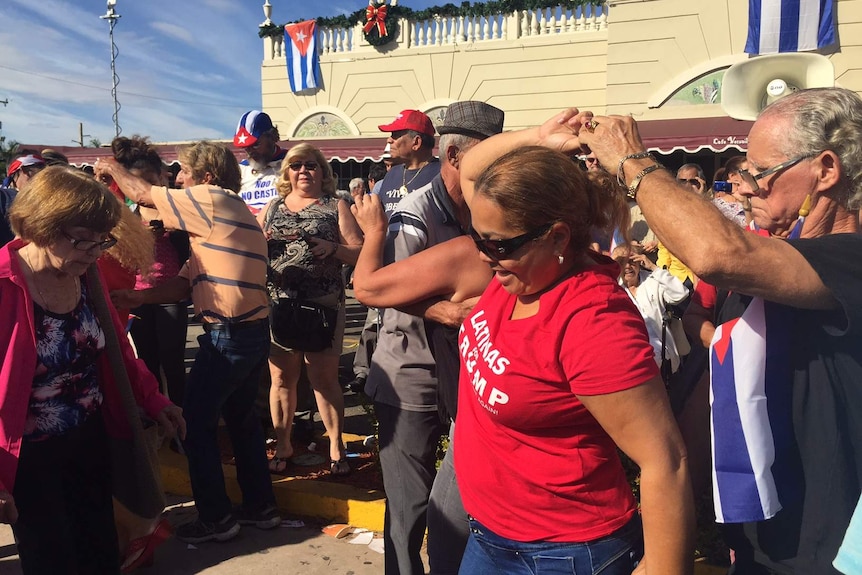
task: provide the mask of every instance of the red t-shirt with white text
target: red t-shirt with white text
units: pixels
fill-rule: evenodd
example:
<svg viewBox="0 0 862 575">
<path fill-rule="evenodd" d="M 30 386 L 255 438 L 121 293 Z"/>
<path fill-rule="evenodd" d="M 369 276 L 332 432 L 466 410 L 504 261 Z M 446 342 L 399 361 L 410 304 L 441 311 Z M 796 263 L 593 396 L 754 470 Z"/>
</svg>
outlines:
<svg viewBox="0 0 862 575">
<path fill-rule="evenodd" d="M 608 394 L 635 387 L 659 375 L 642 317 L 616 281 L 619 267 L 604 257 L 600 263 L 565 280 L 541 295 L 539 313 L 526 319 L 510 320 L 516 298 L 505 291 L 498 281 L 493 280 L 462 327 L 458 342 L 461 359 L 455 457 L 456 472 L 465 510 L 497 535 L 519 541 L 586 542 L 605 536 L 625 525 L 637 510 L 613 441 L 575 395 Z"/>
</svg>

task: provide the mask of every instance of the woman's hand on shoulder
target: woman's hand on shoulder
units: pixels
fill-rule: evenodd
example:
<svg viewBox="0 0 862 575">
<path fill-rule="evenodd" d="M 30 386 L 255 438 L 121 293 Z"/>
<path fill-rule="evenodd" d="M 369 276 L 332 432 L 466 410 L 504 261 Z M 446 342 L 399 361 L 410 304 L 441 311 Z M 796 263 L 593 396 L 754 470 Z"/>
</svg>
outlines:
<svg viewBox="0 0 862 575">
<path fill-rule="evenodd" d="M 375 233 L 385 234 L 388 226 L 388 222 L 382 204 L 378 195 L 374 194 L 366 194 L 357 198 L 351 210 L 363 233 L 367 235 Z"/>
<path fill-rule="evenodd" d="M 173 438 L 178 436 L 183 441 L 186 436 L 186 423 L 182 413 L 182 409 L 171 402 L 156 416 L 156 421 L 169 437 Z"/>
<path fill-rule="evenodd" d="M 18 516 L 18 511 L 12 494 L 5 490 L 0 492 L 0 523 L 13 524 L 17 522 Z"/>
</svg>

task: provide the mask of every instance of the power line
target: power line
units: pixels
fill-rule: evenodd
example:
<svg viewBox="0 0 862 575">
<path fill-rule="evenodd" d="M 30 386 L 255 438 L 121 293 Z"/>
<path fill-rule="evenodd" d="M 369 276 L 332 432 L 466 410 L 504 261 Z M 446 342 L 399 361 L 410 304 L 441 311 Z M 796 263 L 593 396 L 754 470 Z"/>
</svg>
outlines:
<svg viewBox="0 0 862 575">
<path fill-rule="evenodd" d="M 190 101 L 168 98 L 118 90 L 118 93 L 129 96 L 153 100 L 204 106 L 231 108 L 243 107 L 243 104 L 226 104 L 212 103 L 201 101 Z M 91 89 L 110 92 L 111 89 L 79 82 L 26 70 L 23 70 L 8 66 L 0 65 L 0 69 L 4 69 L 20 73 L 50 80 L 79 86 Z"/>
</svg>

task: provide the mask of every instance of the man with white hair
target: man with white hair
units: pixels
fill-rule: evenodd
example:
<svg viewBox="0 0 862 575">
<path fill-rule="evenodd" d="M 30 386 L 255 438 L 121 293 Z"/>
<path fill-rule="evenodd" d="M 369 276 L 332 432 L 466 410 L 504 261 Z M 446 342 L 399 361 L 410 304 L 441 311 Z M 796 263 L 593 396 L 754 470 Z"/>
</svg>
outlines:
<svg viewBox="0 0 862 575">
<path fill-rule="evenodd" d="M 424 572 L 419 552 L 425 530 L 427 513 L 429 561 L 432 573 L 457 573 L 468 533 L 466 516 L 460 503 L 450 455 L 445 458 L 440 470 L 445 480 L 435 483 L 437 444 L 449 425 L 442 424 L 439 411 L 445 412 L 448 420 L 455 417 L 455 405 L 441 400 L 442 391 L 457 388 L 457 381 L 438 381 L 436 364 L 431 348 L 433 324 L 460 325 L 466 310 L 459 304 L 429 301 L 412 306 L 409 310 L 385 309 L 376 348 L 372 358 L 365 392 L 373 399 L 378 423 L 380 460 L 387 497 L 384 536 L 386 574 L 420 575 Z M 461 192 L 459 170 L 462 156 L 478 142 L 503 130 L 504 111 L 483 102 L 463 101 L 449 105 L 443 124 L 439 126 L 441 159 L 437 168 L 440 172 L 426 184 L 408 194 L 397 203 L 390 219 L 383 259 L 388 263 L 404 259 L 420 251 L 467 233 L 470 226 L 469 212 Z M 433 486 L 442 495 L 429 506 Z M 418 149 L 420 139 L 407 136 L 407 143 Z M 399 141 L 393 148 L 400 153 L 408 147 Z M 391 177 L 386 176 L 383 188 L 385 194 Z"/>
<path fill-rule="evenodd" d="M 353 200 L 358 196 L 364 195 L 367 191 L 366 188 L 365 179 L 357 177 L 350 180 L 348 187 L 350 195 Z"/>
</svg>

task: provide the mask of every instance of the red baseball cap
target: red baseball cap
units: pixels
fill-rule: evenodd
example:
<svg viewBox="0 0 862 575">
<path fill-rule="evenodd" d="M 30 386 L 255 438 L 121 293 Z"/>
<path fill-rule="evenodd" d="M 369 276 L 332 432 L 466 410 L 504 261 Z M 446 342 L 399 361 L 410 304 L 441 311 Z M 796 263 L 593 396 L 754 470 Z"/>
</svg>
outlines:
<svg viewBox="0 0 862 575">
<path fill-rule="evenodd" d="M 435 129 L 429 117 L 420 111 L 407 109 L 400 112 L 396 118 L 392 123 L 378 126 L 379 130 L 383 132 L 394 132 L 404 130 L 411 130 L 433 137 L 435 134 Z"/>
</svg>

